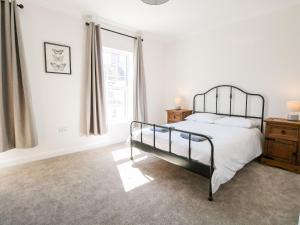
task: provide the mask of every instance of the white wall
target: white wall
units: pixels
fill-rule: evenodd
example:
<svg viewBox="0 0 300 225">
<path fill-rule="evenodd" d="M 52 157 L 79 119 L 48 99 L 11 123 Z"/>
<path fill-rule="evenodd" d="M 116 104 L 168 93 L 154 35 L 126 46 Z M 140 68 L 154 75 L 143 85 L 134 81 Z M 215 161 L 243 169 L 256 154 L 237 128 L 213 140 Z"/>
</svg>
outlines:
<svg viewBox="0 0 300 225">
<path fill-rule="evenodd" d="M 232 24 L 221 29 L 192 36 L 185 34 L 184 39 L 179 39 L 175 42 L 170 44 L 168 54 L 168 65 L 169 87 L 175 87 L 170 89 L 166 100 L 169 107 L 173 106 L 173 100 L 176 95 L 185 97 L 186 102 L 186 107 L 192 108 L 192 99 L 193 95 L 207 90 L 215 85 L 224 84 L 230 84 L 235 85 L 249 92 L 257 92 L 263 94 L 266 99 L 266 112 L 267 116 L 286 116 L 286 101 L 289 99 L 300 99 L 300 7 L 295 7 L 286 10 L 244 21 L 237 24 Z"/>
<path fill-rule="evenodd" d="M 67 15 L 32 4 L 32 1 L 23 1 L 25 5 L 25 9 L 20 12 L 20 14 L 28 71 L 29 84 L 31 89 L 34 113 L 38 132 L 39 144 L 36 148 L 30 149 L 21 149 L 9 151 L 0 154 L 0 167 L 6 166 L 66 153 L 121 142 L 126 140 L 129 134 L 129 123 L 119 124 L 111 126 L 108 134 L 102 136 L 92 137 L 87 137 L 82 133 L 83 117 L 83 100 L 85 96 L 84 89 L 85 75 L 84 71 L 86 26 L 82 19 L 71 15 Z M 149 112 L 151 121 L 156 122 L 162 122 L 164 116 L 161 112 L 163 101 L 157 100 L 161 95 L 160 82 L 163 76 L 163 71 L 164 47 L 163 42 L 144 35 L 144 52 L 146 72 L 148 88 L 147 90 L 149 105 Z M 43 42 L 45 41 L 64 44 L 71 46 L 72 62 L 72 76 L 64 75 L 48 74 L 44 72 L 44 61 Z M 133 39 L 131 39 L 103 31 L 103 45 L 108 47 L 121 49 L 127 51 L 133 51 L 134 43 Z M 58 132 L 61 128 L 67 130 L 64 132 Z"/>
<path fill-rule="evenodd" d="M 300 7 L 293 8 L 233 24 L 217 30 L 194 35 L 185 34 L 183 39 L 179 38 L 175 41 L 169 41 L 166 45 L 164 40 L 158 40 L 149 34 L 144 34 L 144 52 L 149 112 L 149 121 L 162 124 L 165 120 L 165 109 L 174 107 L 174 96 L 181 96 L 185 98 L 185 106 L 191 108 L 193 95 L 219 84 L 230 84 L 238 86 L 247 91 L 261 93 L 266 97 L 267 107 L 266 112 L 267 116 L 286 116 L 286 100 L 291 99 L 300 99 L 300 25 Z M 30 86 L 32 91 L 33 105 L 39 137 L 39 145 L 32 149 L 13 150 L 0 154 L 0 167 L 85 149 L 106 145 L 123 141 L 127 138 L 129 125 L 125 123 L 112 126 L 109 133 L 100 137 L 87 137 L 82 134 L 82 115 L 85 77 L 84 68 L 85 25 L 81 18 L 54 11 L 35 5 L 32 0 L 22 0 L 26 7 L 21 12 L 21 19 Z M 70 45 L 72 49 L 72 76 L 47 74 L 44 71 L 43 41 L 60 43 Z M 107 32 L 103 32 L 103 46 L 122 49 L 128 51 L 133 50 L 133 41 Z M 59 128 L 64 128 L 67 132 L 59 132 Z"/>
</svg>

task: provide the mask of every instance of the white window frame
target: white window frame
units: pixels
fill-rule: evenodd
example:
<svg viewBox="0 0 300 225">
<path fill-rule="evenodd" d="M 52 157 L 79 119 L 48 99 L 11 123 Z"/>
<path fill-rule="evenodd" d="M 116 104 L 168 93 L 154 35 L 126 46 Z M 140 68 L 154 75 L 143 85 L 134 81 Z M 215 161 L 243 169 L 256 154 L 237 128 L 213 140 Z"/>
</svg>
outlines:
<svg viewBox="0 0 300 225">
<path fill-rule="evenodd" d="M 133 52 L 126 51 L 109 47 L 107 47 L 103 46 L 103 55 L 105 51 L 106 52 L 114 53 L 119 54 L 126 55 L 127 59 L 128 82 L 127 91 L 128 89 L 127 110 L 127 118 L 123 120 L 109 120 L 107 115 L 107 123 L 108 125 L 112 125 L 124 123 L 128 123 L 128 122 L 132 121 L 133 117 Z M 104 74 L 104 86 L 105 91 L 106 113 L 108 113 L 108 107 L 109 107 L 107 103 L 108 101 L 106 81 L 108 75 Z"/>
</svg>

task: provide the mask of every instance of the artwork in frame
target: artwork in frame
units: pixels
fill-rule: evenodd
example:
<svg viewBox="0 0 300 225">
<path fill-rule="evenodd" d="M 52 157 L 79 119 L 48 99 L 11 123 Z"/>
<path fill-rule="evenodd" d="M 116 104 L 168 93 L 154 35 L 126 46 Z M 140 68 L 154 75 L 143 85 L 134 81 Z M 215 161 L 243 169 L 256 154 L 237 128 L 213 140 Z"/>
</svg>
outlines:
<svg viewBox="0 0 300 225">
<path fill-rule="evenodd" d="M 69 46 L 52 43 L 46 42 L 44 42 L 45 65 L 45 71 L 46 73 L 67 74 L 71 75 L 71 47 Z"/>
</svg>

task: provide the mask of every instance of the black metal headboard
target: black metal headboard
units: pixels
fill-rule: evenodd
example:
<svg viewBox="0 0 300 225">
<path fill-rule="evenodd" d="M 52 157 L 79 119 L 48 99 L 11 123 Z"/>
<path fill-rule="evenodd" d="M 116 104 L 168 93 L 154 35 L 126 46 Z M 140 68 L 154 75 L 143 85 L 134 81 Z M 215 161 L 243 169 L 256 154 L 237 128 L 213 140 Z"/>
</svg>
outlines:
<svg viewBox="0 0 300 225">
<path fill-rule="evenodd" d="M 231 85 L 220 85 L 210 89 L 204 93 L 198 94 L 195 95 L 193 101 L 193 113 L 210 113 L 227 116 L 238 117 L 251 118 L 261 120 L 261 130 L 263 133 L 264 111 L 265 100 L 263 96 L 259 94 L 255 94 L 246 92 L 239 88 Z M 228 99 L 229 103 L 228 112 L 220 112 L 218 106 L 218 100 L 220 97 L 220 90 L 222 89 L 225 88 L 229 89 L 229 94 Z M 233 97 L 234 97 L 233 92 L 235 92 L 235 96 L 237 94 L 244 95 L 245 97 L 245 101 L 241 107 L 245 109 L 243 113 L 233 113 L 232 111 Z M 248 102 L 251 97 L 255 97 L 261 100 L 257 102 L 257 103 L 261 109 L 261 112 L 260 112 L 256 115 L 249 114 L 249 106 Z M 207 96 L 213 92 L 215 92 L 215 103 L 214 110 L 212 111 L 208 111 L 207 108 L 208 99 Z M 202 97 L 203 101 L 202 110 L 197 110 L 198 108 L 196 104 L 197 104 L 197 99 L 199 98 Z"/>
</svg>

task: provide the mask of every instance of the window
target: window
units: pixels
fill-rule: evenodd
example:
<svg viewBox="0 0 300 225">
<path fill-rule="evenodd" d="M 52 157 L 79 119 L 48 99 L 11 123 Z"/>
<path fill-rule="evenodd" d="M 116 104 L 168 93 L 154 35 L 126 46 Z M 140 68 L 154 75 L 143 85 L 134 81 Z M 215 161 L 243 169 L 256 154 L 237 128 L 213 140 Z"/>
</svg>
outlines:
<svg viewBox="0 0 300 225">
<path fill-rule="evenodd" d="M 132 82 L 132 69 L 133 57 L 132 53 L 114 49 L 103 47 L 103 54 L 104 76 L 105 87 L 107 118 L 108 123 L 116 123 L 130 120 L 132 113 Z"/>
</svg>

